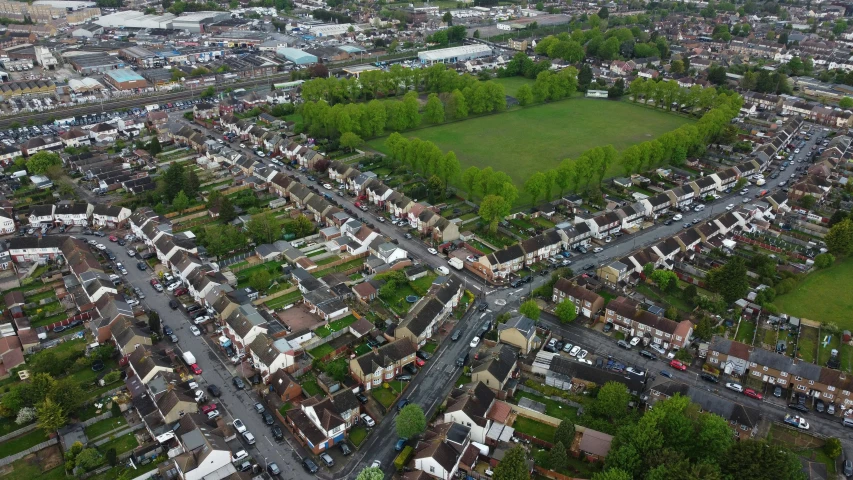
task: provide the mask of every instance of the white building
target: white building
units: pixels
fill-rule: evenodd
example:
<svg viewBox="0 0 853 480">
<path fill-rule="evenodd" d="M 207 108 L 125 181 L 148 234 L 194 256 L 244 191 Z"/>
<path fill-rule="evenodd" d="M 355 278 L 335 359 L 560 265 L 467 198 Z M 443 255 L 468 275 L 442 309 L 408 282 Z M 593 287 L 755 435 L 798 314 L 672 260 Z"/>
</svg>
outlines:
<svg viewBox="0 0 853 480">
<path fill-rule="evenodd" d="M 431 65 L 437 63 L 452 63 L 491 56 L 493 52 L 489 46 L 480 44 L 475 44 L 428 51 L 418 52 L 418 57 L 422 64 Z"/>
</svg>

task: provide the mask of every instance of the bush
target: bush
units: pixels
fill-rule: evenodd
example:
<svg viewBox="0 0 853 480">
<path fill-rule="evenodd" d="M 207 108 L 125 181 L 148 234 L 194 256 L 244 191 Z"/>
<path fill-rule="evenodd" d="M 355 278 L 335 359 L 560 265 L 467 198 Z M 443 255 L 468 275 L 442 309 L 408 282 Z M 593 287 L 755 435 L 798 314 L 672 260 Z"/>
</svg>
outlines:
<svg viewBox="0 0 853 480">
<path fill-rule="evenodd" d="M 413 448 L 407 445 L 395 459 L 394 461 L 394 465 L 397 471 L 400 471 L 408 464 L 413 453 Z"/>
</svg>

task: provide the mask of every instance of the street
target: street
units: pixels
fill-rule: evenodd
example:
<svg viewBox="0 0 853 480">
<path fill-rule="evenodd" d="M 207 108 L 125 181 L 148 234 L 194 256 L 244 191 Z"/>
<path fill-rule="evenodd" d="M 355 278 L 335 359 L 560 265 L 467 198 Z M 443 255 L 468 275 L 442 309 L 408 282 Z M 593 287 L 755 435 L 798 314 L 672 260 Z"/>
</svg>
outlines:
<svg viewBox="0 0 853 480">
<path fill-rule="evenodd" d="M 273 439 L 270 428 L 255 411 L 253 406 L 258 400 L 250 390 L 237 390 L 232 383 L 233 367 L 226 358 L 218 353 L 217 349 L 204 340 L 205 336 L 194 336 L 189 329 L 191 322 L 182 309 L 172 310 L 168 304 L 172 296 L 167 293 L 157 293 L 149 283 L 154 277 L 150 267 L 141 272 L 136 266 L 139 256 L 131 258 L 127 255 L 126 248 L 121 248 L 116 243 L 104 242 L 107 247 L 127 269 L 128 274 L 124 276 L 124 280 L 134 287 L 139 287 L 147 297 L 140 302 L 148 309 L 156 311 L 160 316 L 162 324 L 170 326 L 179 340 L 177 347 L 181 351 L 189 351 L 193 353 L 202 371 L 201 379 L 197 380 L 204 390 L 210 384 L 216 384 L 222 392 L 221 397 L 209 399 L 218 405 L 218 409 L 229 424 L 235 418 L 239 418 L 257 439 L 255 445 L 247 446 L 238 434 L 238 440 L 230 442 L 233 452 L 244 449 L 253 457 L 258 464 L 265 468 L 264 463 L 276 462 L 283 472 L 289 472 L 287 478 L 302 479 L 314 478 L 301 465 L 301 458 L 305 453 L 301 446 L 295 442 L 287 429 L 279 424 L 285 434 L 285 443 L 277 444 Z M 242 444 L 239 448 L 235 447 L 235 441 Z"/>
</svg>

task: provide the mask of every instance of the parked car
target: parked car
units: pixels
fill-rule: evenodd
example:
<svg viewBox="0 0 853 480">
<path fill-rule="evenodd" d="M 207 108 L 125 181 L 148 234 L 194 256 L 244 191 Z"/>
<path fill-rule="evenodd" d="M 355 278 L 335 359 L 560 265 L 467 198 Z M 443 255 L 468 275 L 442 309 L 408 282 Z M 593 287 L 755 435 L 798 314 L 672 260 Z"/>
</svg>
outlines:
<svg viewBox="0 0 853 480">
<path fill-rule="evenodd" d="M 207 388 L 208 392 L 214 397 L 220 397 L 221 393 L 221 391 L 217 385 L 213 384 L 209 384 Z"/>
<path fill-rule="evenodd" d="M 747 396 L 754 399 L 761 400 L 763 399 L 763 395 L 750 388 L 746 388 L 743 393 Z"/>
<path fill-rule="evenodd" d="M 687 370 L 687 365 L 678 360 L 673 359 L 669 364 L 669 366 L 678 370 L 685 371 Z"/>
<path fill-rule="evenodd" d="M 233 422 L 232 421 L 232 425 L 238 433 L 242 433 L 247 431 L 247 429 L 245 425 L 239 418 L 235 418 Z"/>
<path fill-rule="evenodd" d="M 632 346 L 623 340 L 618 340 L 617 343 L 618 346 L 627 350 L 630 350 Z"/>
<path fill-rule="evenodd" d="M 308 457 L 307 456 L 303 459 L 302 463 L 304 467 L 309 473 L 314 474 L 318 472 L 319 468 L 315 462 Z"/>
<path fill-rule="evenodd" d="M 365 413 L 361 413 L 360 417 L 367 427 L 373 427 L 375 426 L 375 422 L 372 418 L 372 417 Z"/>
<path fill-rule="evenodd" d="M 241 378 L 237 377 L 233 377 L 232 382 L 234 385 L 238 390 L 242 390 L 245 388 L 245 384 L 243 380 Z"/>
<path fill-rule="evenodd" d="M 356 394 L 356 398 L 358 399 L 360 403 L 364 404 L 368 403 L 368 397 L 361 392 L 360 392 Z"/>
</svg>

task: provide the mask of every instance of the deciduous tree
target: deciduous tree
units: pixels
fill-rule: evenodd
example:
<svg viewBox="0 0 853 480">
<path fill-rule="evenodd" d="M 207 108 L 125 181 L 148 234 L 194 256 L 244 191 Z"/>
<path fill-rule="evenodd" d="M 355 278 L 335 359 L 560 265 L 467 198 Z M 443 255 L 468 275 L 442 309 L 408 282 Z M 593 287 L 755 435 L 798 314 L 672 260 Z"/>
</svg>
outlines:
<svg viewBox="0 0 853 480">
<path fill-rule="evenodd" d="M 479 216 L 489 223 L 490 231 L 495 232 L 497 229 L 498 223 L 510 213 L 511 209 L 511 204 L 502 197 L 497 195 L 486 195 L 480 203 L 479 210 Z"/>
<path fill-rule="evenodd" d="M 845 219 L 833 226 L 825 236 L 825 241 L 829 252 L 837 256 L 846 256 L 853 253 L 853 222 L 849 219 Z"/>
<path fill-rule="evenodd" d="M 424 431 L 426 427 L 426 421 L 424 413 L 421 407 L 416 404 L 409 404 L 400 411 L 395 418 L 395 425 L 398 436 L 402 438 L 412 438 Z"/>
<path fill-rule="evenodd" d="M 518 309 L 519 313 L 531 319 L 535 322 L 538 321 L 541 313 L 541 310 L 535 300 L 531 299 L 521 304 Z"/>
<path fill-rule="evenodd" d="M 425 120 L 429 123 L 442 123 L 445 119 L 445 111 L 444 106 L 436 93 L 430 93 L 425 108 Z"/>
<path fill-rule="evenodd" d="M 26 168 L 29 173 L 35 175 L 45 174 L 50 167 L 63 164 L 60 157 L 57 153 L 42 150 L 32 155 L 26 160 Z"/>
<path fill-rule="evenodd" d="M 503 458 L 494 471 L 493 480 L 529 480 L 530 474 L 528 467 L 527 453 L 525 449 L 522 445 L 517 444 L 506 453 Z"/>
<path fill-rule="evenodd" d="M 61 406 L 48 397 L 36 407 L 36 413 L 38 426 L 45 432 L 52 433 L 64 426 L 67 422 L 67 417 Z"/>
<path fill-rule="evenodd" d="M 574 321 L 577 316 L 577 311 L 576 306 L 571 300 L 565 299 L 559 303 L 555 309 L 555 315 L 559 318 L 562 323 L 570 323 Z"/>
</svg>

